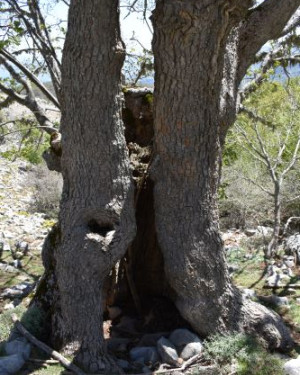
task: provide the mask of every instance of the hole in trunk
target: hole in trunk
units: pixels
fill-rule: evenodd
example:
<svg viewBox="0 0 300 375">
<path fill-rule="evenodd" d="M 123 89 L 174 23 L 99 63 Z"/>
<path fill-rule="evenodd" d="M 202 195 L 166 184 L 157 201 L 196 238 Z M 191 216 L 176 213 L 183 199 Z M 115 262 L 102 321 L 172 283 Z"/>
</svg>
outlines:
<svg viewBox="0 0 300 375">
<path fill-rule="evenodd" d="M 103 223 L 100 225 L 95 219 L 91 219 L 88 223 L 88 227 L 89 229 L 92 233 L 96 233 L 104 237 L 108 234 L 107 233 L 113 230 L 114 230 L 114 228 L 112 224 L 107 223 Z"/>
</svg>

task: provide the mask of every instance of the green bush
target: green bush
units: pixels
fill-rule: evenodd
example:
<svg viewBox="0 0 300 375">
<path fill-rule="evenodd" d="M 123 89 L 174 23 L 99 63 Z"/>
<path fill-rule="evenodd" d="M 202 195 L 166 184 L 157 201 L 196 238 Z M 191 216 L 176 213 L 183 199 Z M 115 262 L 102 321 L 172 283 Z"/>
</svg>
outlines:
<svg viewBox="0 0 300 375">
<path fill-rule="evenodd" d="M 231 372 L 231 367 L 235 366 L 235 373 L 239 375 L 282 375 L 283 373 L 282 364 L 279 358 L 275 357 L 258 344 L 256 340 L 246 334 L 238 333 L 234 335 L 214 335 L 204 342 L 205 350 L 205 356 L 209 359 L 217 363 L 220 368 L 220 375 L 226 375 Z"/>
<path fill-rule="evenodd" d="M 37 125 L 36 121 L 30 120 L 32 119 L 22 118 L 14 123 L 14 125 L 9 127 L 3 127 L 5 133 L 16 132 L 16 136 L 18 140 L 18 145 L 13 144 L 7 151 L 1 152 L 1 156 L 9 160 L 15 160 L 16 158 L 20 158 L 25 160 L 33 164 L 40 164 L 43 160 L 42 155 L 45 150 L 49 147 L 49 135 L 41 132 L 38 128 L 33 128 Z"/>
<path fill-rule="evenodd" d="M 22 304 L 14 309 L 9 310 L 3 312 L 0 316 L 0 341 L 6 341 L 9 337 L 14 325 L 12 318 L 12 314 L 16 314 L 21 322 L 28 331 L 36 337 L 40 338 L 44 332 L 45 322 L 45 313 L 36 306 L 32 306 L 27 309 Z"/>
</svg>

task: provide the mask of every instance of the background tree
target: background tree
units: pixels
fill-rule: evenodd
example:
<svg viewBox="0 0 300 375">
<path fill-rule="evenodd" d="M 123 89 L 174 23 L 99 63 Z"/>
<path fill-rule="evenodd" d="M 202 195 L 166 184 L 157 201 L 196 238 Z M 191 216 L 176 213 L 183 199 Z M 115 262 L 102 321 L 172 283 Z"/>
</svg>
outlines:
<svg viewBox="0 0 300 375">
<path fill-rule="evenodd" d="M 299 84 L 298 79 L 284 84 L 288 86 L 283 86 L 278 83 L 265 84 L 250 97 L 245 103 L 246 108 L 251 110 L 250 120 L 247 114 L 239 117 L 235 125 L 238 143 L 242 149 L 249 155 L 248 157 L 258 170 L 263 170 L 263 176 L 269 178 L 271 183 L 271 190 L 268 183 L 255 180 L 250 176 L 244 175 L 245 179 L 258 187 L 272 198 L 274 210 L 273 223 L 273 235 L 265 254 L 268 259 L 276 252 L 281 226 L 281 220 L 282 202 L 284 191 L 284 186 L 290 173 L 294 169 L 299 158 L 300 135 L 299 118 Z M 299 197 L 299 193 L 287 199 L 294 200 Z M 247 170 L 252 170 L 248 166 Z M 245 108 L 244 112 L 248 112 Z"/>
<path fill-rule="evenodd" d="M 58 20 L 56 25 L 46 24 L 44 9 L 39 1 L 23 1 L 7 0 L 1 3 L 1 12 L 4 16 L 1 21 L 1 28 L 0 63 L 6 71 L 7 77 L 0 81 L 0 90 L 7 96 L 0 105 L 2 108 L 15 101 L 27 107 L 35 116 L 40 126 L 50 133 L 54 133 L 53 125 L 47 117 L 46 112 L 38 102 L 34 91 L 32 85 L 40 91 L 55 108 L 60 108 L 59 100 L 60 84 L 60 70 L 61 64 L 55 39 L 51 34 L 52 29 L 61 27 L 63 21 Z M 39 78 L 40 74 L 45 72 L 49 74 L 55 95 L 43 84 Z"/>
</svg>

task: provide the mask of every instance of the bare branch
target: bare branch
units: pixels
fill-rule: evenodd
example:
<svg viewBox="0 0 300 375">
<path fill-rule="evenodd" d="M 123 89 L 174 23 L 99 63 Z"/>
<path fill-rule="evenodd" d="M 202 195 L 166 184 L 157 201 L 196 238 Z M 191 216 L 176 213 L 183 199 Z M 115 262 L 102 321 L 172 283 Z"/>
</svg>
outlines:
<svg viewBox="0 0 300 375">
<path fill-rule="evenodd" d="M 300 144 L 300 137 L 299 137 L 296 145 L 294 151 L 293 156 L 290 163 L 287 167 L 282 173 L 282 177 L 286 175 L 293 167 L 298 159 L 297 157 L 298 155 Z"/>
<path fill-rule="evenodd" d="M 249 14 L 245 21 L 241 26 L 239 31 L 240 35 L 239 53 L 240 61 L 238 72 L 239 82 L 245 74 L 249 66 L 254 62 L 256 54 L 267 41 L 280 37 L 289 21 L 300 5 L 300 0 L 266 0 L 254 9 L 249 11 Z"/>
<path fill-rule="evenodd" d="M 282 36 L 284 36 L 294 30 L 295 30 L 295 28 L 300 26 L 300 9 L 298 9 L 292 17 L 284 29 L 281 35 Z"/>
<path fill-rule="evenodd" d="M 240 105 L 238 109 L 238 113 L 243 113 L 247 114 L 249 118 L 255 121 L 259 121 L 260 122 L 268 127 L 272 128 L 274 127 L 274 123 L 270 121 L 269 121 L 265 118 L 258 115 L 253 111 L 248 108 L 247 108 L 241 104 Z"/>
<path fill-rule="evenodd" d="M 273 197 L 274 197 L 274 193 L 273 193 L 268 190 L 263 186 L 259 184 L 255 181 L 252 179 L 248 177 L 242 176 L 241 178 L 251 183 L 260 189 L 267 194 Z"/>
<path fill-rule="evenodd" d="M 243 137 L 250 148 L 254 151 L 257 156 L 256 155 L 256 158 L 254 154 L 251 154 L 259 161 L 263 163 L 267 166 L 268 166 L 268 162 L 266 159 L 265 155 L 258 150 L 248 136 L 244 129 L 237 125 L 235 125 L 235 126 L 239 132 Z M 245 149 L 248 151 L 249 151 L 246 147 Z M 242 147 L 244 146 L 242 145 L 241 145 Z"/>
<path fill-rule="evenodd" d="M 286 234 L 289 226 L 291 222 L 291 221 L 296 220 L 300 220 L 300 217 L 290 217 L 287 221 L 284 227 L 284 228 L 282 236 L 284 237 Z"/>
<path fill-rule="evenodd" d="M 254 124 L 254 129 L 257 139 L 259 143 L 260 148 L 268 165 L 268 169 L 271 177 L 274 183 L 278 181 L 277 180 L 276 174 L 274 168 L 271 164 L 270 156 L 269 155 L 266 150 L 261 136 L 257 126 L 257 123 Z"/>
<path fill-rule="evenodd" d="M 25 105 L 25 103 L 26 97 L 19 94 L 15 91 L 12 89 L 7 87 L 0 82 L 0 90 L 2 91 L 11 98 L 19 103 L 23 105 Z"/>
<path fill-rule="evenodd" d="M 31 126 L 33 127 L 29 127 L 28 130 L 35 129 L 42 129 L 44 130 L 50 135 L 58 132 L 57 129 L 54 128 L 49 126 Z M 8 136 L 9 135 L 18 133 L 24 130 L 20 129 L 18 130 L 16 130 L 8 132 L 4 134 L 2 134 L 2 137 Z"/>
<path fill-rule="evenodd" d="M 27 95 L 32 96 L 33 94 L 32 90 L 30 86 L 19 73 L 17 73 L 15 69 L 0 55 L 0 65 L 1 63 L 5 67 L 12 77 L 24 87 L 27 93 Z"/>
<path fill-rule="evenodd" d="M 21 63 L 16 59 L 7 51 L 3 49 L 1 51 L 0 49 L 0 54 L 2 55 L 15 65 L 33 82 L 42 92 L 56 107 L 60 108 L 60 105 L 58 101 L 47 88 L 43 85 L 41 81 Z"/>
<path fill-rule="evenodd" d="M 14 102 L 14 98 L 10 96 L 7 96 L 4 100 L 0 102 L 0 110 L 4 108 L 6 108 Z"/>
</svg>

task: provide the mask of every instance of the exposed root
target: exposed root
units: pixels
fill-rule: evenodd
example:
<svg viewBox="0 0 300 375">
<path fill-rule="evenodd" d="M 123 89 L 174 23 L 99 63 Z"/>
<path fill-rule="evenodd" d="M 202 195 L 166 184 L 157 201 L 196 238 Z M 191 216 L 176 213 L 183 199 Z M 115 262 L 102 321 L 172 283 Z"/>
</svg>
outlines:
<svg viewBox="0 0 300 375">
<path fill-rule="evenodd" d="M 270 349 L 276 349 L 284 351 L 289 351 L 293 346 L 293 342 L 289 330 L 284 323 L 279 315 L 260 304 L 250 301 L 245 301 L 243 306 L 244 320 L 244 328 L 247 333 L 254 334 L 261 343 L 266 347 Z"/>
</svg>

